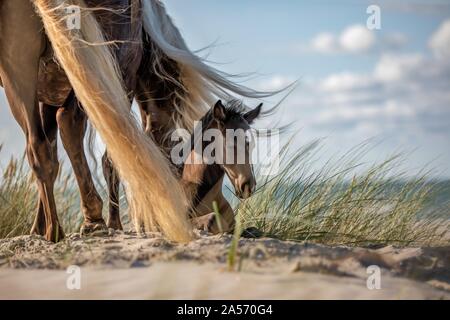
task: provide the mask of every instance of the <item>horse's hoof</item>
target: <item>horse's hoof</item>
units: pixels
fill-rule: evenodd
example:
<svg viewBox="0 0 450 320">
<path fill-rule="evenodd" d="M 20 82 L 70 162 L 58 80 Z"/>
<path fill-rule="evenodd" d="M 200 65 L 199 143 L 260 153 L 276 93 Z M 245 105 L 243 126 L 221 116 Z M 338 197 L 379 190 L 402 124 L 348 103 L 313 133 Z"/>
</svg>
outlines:
<svg viewBox="0 0 450 320">
<path fill-rule="evenodd" d="M 124 231 L 121 223 L 120 221 L 121 220 L 111 219 L 108 221 L 108 225 L 107 225 L 109 229 L 118 230 Z"/>
<path fill-rule="evenodd" d="M 64 239 L 65 235 L 63 230 L 61 226 L 59 225 L 55 226 L 57 227 L 49 227 L 46 232 L 45 235 L 45 239 L 48 241 L 55 242 L 55 243 L 60 241 Z"/>
<path fill-rule="evenodd" d="M 220 225 L 215 213 L 211 213 L 192 219 L 191 221 L 194 227 L 195 228 L 204 231 L 206 231 L 214 235 L 226 233 L 231 230 L 229 224 L 221 216 L 220 221 Z"/>
<path fill-rule="evenodd" d="M 33 235 L 37 235 L 44 236 L 46 235 L 45 228 L 44 230 L 41 226 L 34 224 L 31 229 L 30 234 Z"/>
<path fill-rule="evenodd" d="M 215 217 L 213 213 L 209 214 L 207 214 L 202 216 L 193 218 L 191 221 L 191 222 L 196 229 L 204 231 L 211 232 L 211 227 L 214 223 L 215 221 Z"/>
<path fill-rule="evenodd" d="M 46 237 L 45 236 L 47 231 L 46 229 L 46 225 L 45 218 L 40 215 L 39 216 L 39 212 L 35 219 L 30 232 L 31 235 L 38 235 Z"/>
<path fill-rule="evenodd" d="M 83 236 L 91 235 L 96 236 L 96 235 L 100 236 L 107 235 L 108 233 L 108 229 L 103 219 L 98 221 L 92 222 L 90 222 L 84 221 L 80 229 L 80 234 Z"/>
</svg>

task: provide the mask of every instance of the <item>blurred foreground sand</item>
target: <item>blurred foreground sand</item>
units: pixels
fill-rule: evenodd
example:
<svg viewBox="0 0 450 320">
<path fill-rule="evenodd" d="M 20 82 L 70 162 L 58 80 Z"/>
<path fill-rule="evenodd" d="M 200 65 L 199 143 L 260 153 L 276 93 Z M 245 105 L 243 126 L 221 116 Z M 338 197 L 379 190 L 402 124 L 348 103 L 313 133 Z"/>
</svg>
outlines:
<svg viewBox="0 0 450 320">
<path fill-rule="evenodd" d="M 450 247 L 434 248 L 414 248 L 398 249 L 391 247 L 372 249 L 337 247 L 281 241 L 270 239 L 242 239 L 240 243 L 238 272 L 228 272 L 226 260 L 231 236 L 202 236 L 197 240 L 185 245 L 172 244 L 154 233 L 143 237 L 128 233 L 116 233 L 99 237 L 83 238 L 76 234 L 70 236 L 63 242 L 56 244 L 49 243 L 37 236 L 24 236 L 0 241 L 0 299 L 7 299 L 244 299 L 450 299 Z M 81 290 L 68 290 L 66 283 L 69 276 L 65 269 L 71 265 L 81 266 Z M 381 290 L 371 290 L 367 289 L 367 266 L 376 265 L 381 268 Z"/>
</svg>

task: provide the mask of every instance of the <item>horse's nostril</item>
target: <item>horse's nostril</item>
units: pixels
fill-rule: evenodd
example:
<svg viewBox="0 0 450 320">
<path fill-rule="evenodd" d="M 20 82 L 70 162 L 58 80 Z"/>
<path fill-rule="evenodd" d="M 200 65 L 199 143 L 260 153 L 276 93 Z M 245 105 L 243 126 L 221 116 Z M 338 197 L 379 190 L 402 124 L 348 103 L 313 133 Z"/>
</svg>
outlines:
<svg viewBox="0 0 450 320">
<path fill-rule="evenodd" d="M 252 193 L 252 188 L 250 183 L 249 182 L 245 182 L 247 183 L 242 184 L 240 189 L 241 197 L 244 199 L 250 197 Z"/>
<path fill-rule="evenodd" d="M 241 199 L 246 199 L 250 197 L 253 193 L 255 186 L 255 182 L 253 179 L 249 179 L 245 177 L 239 177 L 238 179 L 234 180 L 234 184 L 236 195 Z"/>
</svg>

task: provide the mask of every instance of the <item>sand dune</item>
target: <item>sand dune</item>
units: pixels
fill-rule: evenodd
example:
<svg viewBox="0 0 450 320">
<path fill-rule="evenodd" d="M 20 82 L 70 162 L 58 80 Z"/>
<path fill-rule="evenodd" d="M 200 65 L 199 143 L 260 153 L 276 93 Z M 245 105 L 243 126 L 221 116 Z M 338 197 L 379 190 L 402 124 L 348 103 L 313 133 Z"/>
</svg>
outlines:
<svg viewBox="0 0 450 320">
<path fill-rule="evenodd" d="M 24 236 L 0 241 L 0 299 L 47 299 L 51 298 L 66 299 L 164 299 L 450 299 L 450 247 L 397 249 L 392 247 L 372 249 L 341 247 L 331 247 L 315 244 L 305 244 L 267 239 L 244 239 L 240 241 L 238 271 L 229 272 L 226 263 L 228 250 L 231 240 L 230 236 L 200 236 L 197 240 L 185 245 L 173 244 L 156 234 L 150 234 L 144 237 L 129 233 L 116 233 L 87 239 L 74 234 L 61 243 L 52 244 L 37 236 Z M 66 273 L 66 268 L 72 264 L 80 267 L 80 290 L 69 290 L 66 283 L 71 274 Z M 382 289 L 368 289 L 367 282 L 368 277 L 367 268 L 373 264 L 381 268 L 380 284 Z"/>
</svg>

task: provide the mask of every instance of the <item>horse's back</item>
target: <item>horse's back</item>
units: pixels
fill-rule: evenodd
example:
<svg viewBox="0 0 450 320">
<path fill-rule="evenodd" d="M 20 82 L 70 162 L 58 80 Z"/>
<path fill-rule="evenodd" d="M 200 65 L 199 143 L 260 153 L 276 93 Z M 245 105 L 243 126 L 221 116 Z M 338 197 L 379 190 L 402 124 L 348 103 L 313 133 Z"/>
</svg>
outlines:
<svg viewBox="0 0 450 320">
<path fill-rule="evenodd" d="M 90 7 L 95 7 L 100 8 L 104 7 L 111 10 L 99 10 L 94 12 L 104 33 L 107 40 L 117 42 L 113 49 L 118 63 L 124 77 L 124 82 L 128 90 L 133 90 L 135 87 L 136 76 L 142 57 L 142 30 L 141 7 L 141 0 L 86 0 L 86 4 Z"/>
</svg>

